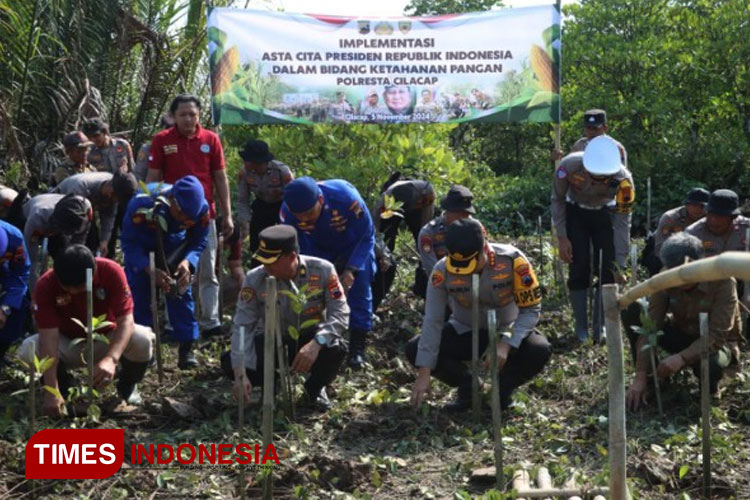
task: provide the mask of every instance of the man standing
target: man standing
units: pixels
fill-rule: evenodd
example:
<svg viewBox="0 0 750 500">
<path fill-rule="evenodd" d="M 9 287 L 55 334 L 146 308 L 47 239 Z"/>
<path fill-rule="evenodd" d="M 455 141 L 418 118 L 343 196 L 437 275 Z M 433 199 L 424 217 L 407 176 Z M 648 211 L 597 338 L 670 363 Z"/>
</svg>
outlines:
<svg viewBox="0 0 750 500">
<path fill-rule="evenodd" d="M 481 224 L 474 219 L 468 218 L 456 221 L 447 227 L 446 240 L 449 255 L 436 264 L 430 277 L 421 334 L 410 340 L 406 347 L 406 357 L 419 371 L 412 392 L 411 403 L 418 407 L 428 391 L 432 375 L 452 387 L 458 387 L 457 400 L 445 407 L 453 412 L 471 407 L 472 376 L 465 363 L 472 359 L 472 306 L 471 279 L 473 274 L 479 274 L 480 319 L 479 352 L 484 352 L 489 344 L 487 325 L 487 310 L 496 309 L 499 332 L 510 331 L 510 336 L 502 336 L 497 345 L 497 352 L 487 354 L 497 356 L 499 373 L 501 406 L 505 410 L 510 404 L 513 391 L 539 373 L 545 366 L 551 354 L 550 346 L 545 337 L 534 331 L 541 312 L 541 291 L 534 271 L 523 253 L 513 246 L 486 242 Z M 448 304 L 452 312 L 449 320 L 445 322 L 445 311 Z"/>
<path fill-rule="evenodd" d="M 11 344 L 23 335 L 29 304 L 27 296 L 30 262 L 24 242 L 23 236 L 19 229 L 0 219 L 0 368 L 4 362 L 4 357 Z"/>
<path fill-rule="evenodd" d="M 216 213 L 214 201 L 214 187 L 216 191 L 221 209 L 223 224 L 222 233 L 226 239 L 230 238 L 234 226 L 232 216 L 229 189 L 225 168 L 225 162 L 221 142 L 216 134 L 201 127 L 200 122 L 201 102 L 194 94 L 180 94 L 174 98 L 170 106 L 170 112 L 176 125 L 153 136 L 150 152 L 147 182 L 163 181 L 173 184 L 186 175 L 194 175 L 201 182 L 210 211 L 208 243 L 198 265 L 198 285 L 200 304 L 200 326 L 207 335 L 221 334 L 221 320 L 218 304 L 219 282 L 214 270 L 218 243 L 215 223 Z"/>
<path fill-rule="evenodd" d="M 726 189 L 720 189 L 711 193 L 706 209 L 706 216 L 687 227 L 686 232 L 700 239 L 703 243 L 704 252 L 706 257 L 718 255 L 726 251 L 746 251 L 746 234 L 750 224 L 750 219 L 740 214 L 738 195 L 734 191 Z"/>
<path fill-rule="evenodd" d="M 264 141 L 252 139 L 245 144 L 244 149 L 239 153 L 244 163 L 244 167 L 239 173 L 237 185 L 237 215 L 241 230 L 241 240 L 244 241 L 245 237 L 250 236 L 250 251 L 254 254 L 259 244 L 259 233 L 264 229 L 279 223 L 279 214 L 283 198 L 283 189 L 285 185 L 292 181 L 294 177 L 289 167 L 285 164 L 276 160 Z M 259 264 L 254 260 L 251 267 L 255 267 Z"/>
<path fill-rule="evenodd" d="M 699 316 L 702 311 L 709 314 L 709 390 L 712 395 L 718 395 L 719 382 L 728 366 L 733 362 L 738 362 L 737 343 L 742 342 L 740 313 L 735 278 L 695 283 L 658 292 L 649 297 L 648 316 L 654 321 L 656 328 L 665 334 L 658 336 L 658 345 L 670 355 L 660 361 L 656 369 L 659 378 L 664 379 L 689 366 L 695 375 L 699 376 L 702 342 L 699 330 Z M 633 332 L 631 326 L 639 324 L 640 304 L 632 304 L 623 315 L 635 365 L 635 379 L 627 391 L 626 400 L 629 408 L 636 411 L 651 396 L 648 355 L 643 349 L 646 338 Z M 669 237 L 661 248 L 660 257 L 666 269 L 670 269 L 704 257 L 701 240 L 684 232 Z"/>
<path fill-rule="evenodd" d="M 99 390 L 113 381 L 118 363 L 121 367 L 116 386 L 120 397 L 132 405 L 141 401 L 135 385 L 143 379 L 152 355 L 154 335 L 151 329 L 134 323 L 132 314 L 133 304 L 129 288 L 122 269 L 116 262 L 103 258 L 94 258 L 89 249 L 82 245 L 72 245 L 55 256 L 54 267 L 42 276 L 34 293 L 34 316 L 39 333 L 24 340 L 19 350 L 19 357 L 28 364 L 33 363 L 34 356 L 54 358 L 54 363 L 43 375 L 45 385 L 58 389 L 60 394 L 65 397 L 71 382 L 67 369 L 84 366 L 84 352 L 86 343 L 74 339 L 86 339 L 86 331 L 78 322 L 86 324 L 87 316 L 86 269 L 93 269 L 93 317 L 104 315 L 112 325 L 96 332 L 108 337 L 108 342 L 94 341 L 94 383 Z M 44 414 L 54 418 L 60 417 L 65 403 L 58 395 L 44 391 Z"/>
<path fill-rule="evenodd" d="M 583 152 L 589 143 L 594 138 L 607 135 L 608 127 L 607 122 L 606 111 L 601 109 L 590 109 L 585 112 L 583 117 L 584 125 L 584 136 L 577 140 L 572 147 L 570 152 Z M 623 145 L 616 140 L 612 139 L 617 146 L 620 152 L 622 165 L 627 166 L 627 153 Z"/>
<path fill-rule="evenodd" d="M 614 140 L 608 137 L 598 137 L 591 141 L 584 152 L 575 152 L 565 156 L 555 172 L 551 201 L 552 218 L 557 232 L 559 253 L 562 261 L 570 264 L 568 284 L 575 321 L 575 331 L 580 342 L 588 339 L 587 290 L 590 285 L 590 246 L 593 245 L 595 274 L 601 267 L 603 276 L 599 276 L 600 284 L 614 283 L 614 262 L 624 269 L 629 250 L 631 214 L 635 198 L 634 186 L 631 173 L 622 165 L 620 151 Z M 601 285 L 597 289 L 593 319 L 594 340 L 599 342 L 602 326 Z M 603 261 L 599 263 L 600 249 Z"/>
<path fill-rule="evenodd" d="M 119 172 L 124 174 L 133 172 L 134 166 L 134 160 L 131 146 L 126 140 L 119 138 L 112 138 L 109 134 L 108 125 L 100 118 L 95 118 L 85 122 L 82 126 L 82 131 L 87 137 L 93 141 L 93 146 L 88 154 L 88 162 L 100 172 L 108 172 L 113 174 Z"/>
<path fill-rule="evenodd" d="M 300 254 L 296 229 L 287 225 L 275 225 L 260 232 L 261 245 L 254 257 L 264 265 L 255 268 L 248 273 L 241 289 L 233 327 L 231 352 L 222 355 L 222 366 L 226 376 L 242 380 L 242 386 L 234 388 L 235 396 L 248 403 L 252 386 L 262 385 L 263 368 L 266 278 L 272 276 L 278 280 L 280 329 L 288 352 L 291 371 L 310 375 L 305 382 L 305 394 L 309 403 L 325 410 L 330 406 L 325 389 L 335 378 L 346 354 L 346 346 L 341 336 L 348 326 L 349 310 L 343 290 L 334 267 L 329 261 Z M 295 294 L 299 291 L 307 293 L 308 299 L 299 315 L 293 311 L 291 299 L 285 293 Z M 245 366 L 241 366 L 241 353 L 239 345 L 240 326 L 245 328 L 244 355 Z M 297 339 L 290 338 L 290 326 L 299 334 Z"/>
<path fill-rule="evenodd" d="M 360 369 L 364 365 L 366 336 L 372 326 L 372 300 L 371 281 L 375 269 L 374 252 L 375 240 L 372 219 L 364 201 L 354 186 L 343 180 L 329 180 L 318 183 L 310 177 L 303 177 L 294 180 L 285 187 L 281 216 L 282 223 L 294 226 L 298 230 L 301 253 L 321 258 L 333 263 L 339 273 L 351 312 L 349 328 L 350 340 L 348 364 L 353 368 Z"/>
<path fill-rule="evenodd" d="M 166 293 L 166 305 L 174 337 L 180 343 L 178 365 L 180 369 L 195 368 L 198 364 L 192 351 L 193 343 L 199 336 L 198 325 L 194 316 L 194 305 L 190 283 L 202 253 L 206 247 L 209 228 L 209 210 L 201 184 L 196 177 L 189 175 L 177 181 L 174 186 L 162 183 L 158 192 L 154 189 L 148 194 L 140 194 L 131 200 L 125 212 L 121 243 L 124 256 L 124 266 L 128 281 L 134 293 L 134 312 L 136 323 L 152 326 L 149 253 L 154 251 L 156 263 L 156 285 Z"/>
<path fill-rule="evenodd" d="M 91 172 L 96 172 L 95 168 L 88 164 L 87 156 L 90 148 L 93 144 L 82 132 L 78 131 L 67 134 L 62 141 L 67 157 L 65 161 L 55 169 L 50 178 L 49 182 L 52 187 L 57 185 L 69 176 L 82 173 Z"/>
</svg>

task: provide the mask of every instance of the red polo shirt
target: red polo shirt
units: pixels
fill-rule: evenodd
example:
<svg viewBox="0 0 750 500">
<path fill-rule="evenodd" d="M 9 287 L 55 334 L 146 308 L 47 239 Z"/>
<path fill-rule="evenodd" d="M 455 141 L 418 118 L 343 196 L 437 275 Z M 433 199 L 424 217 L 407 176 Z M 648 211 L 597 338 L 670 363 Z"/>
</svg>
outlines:
<svg viewBox="0 0 750 500">
<path fill-rule="evenodd" d="M 160 132 L 153 137 L 150 149 L 148 169 L 162 170 L 162 177 L 165 182 L 172 184 L 186 175 L 194 175 L 199 179 L 204 189 L 206 198 L 210 207 L 210 214 L 213 219 L 216 215 L 213 188 L 213 171 L 225 169 L 225 162 L 221 142 L 216 134 L 198 125 L 195 135 L 186 137 L 179 133 L 176 126 L 167 129 Z"/>
<path fill-rule="evenodd" d="M 40 277 L 34 290 L 34 315 L 38 329 L 47 329 L 58 328 L 60 333 L 71 339 L 87 336 L 85 330 L 71 319 L 76 318 L 85 325 L 87 321 L 86 291 L 72 295 L 65 291 L 60 284 L 52 268 Z M 116 262 L 103 258 L 95 258 L 96 264 L 93 276 L 93 317 L 105 315 L 107 320 L 113 322 L 119 317 L 133 313 L 133 301 L 124 271 Z M 108 333 L 115 328 L 111 327 L 101 333 Z"/>
</svg>

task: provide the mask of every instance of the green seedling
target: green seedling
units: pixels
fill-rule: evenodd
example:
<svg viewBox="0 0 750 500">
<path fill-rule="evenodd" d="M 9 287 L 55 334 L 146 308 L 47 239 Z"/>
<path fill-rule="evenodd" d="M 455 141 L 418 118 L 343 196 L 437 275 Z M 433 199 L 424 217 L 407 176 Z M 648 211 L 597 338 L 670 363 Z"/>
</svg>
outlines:
<svg viewBox="0 0 750 500">
<path fill-rule="evenodd" d="M 645 338 L 645 342 L 640 350 L 649 352 L 650 361 L 658 408 L 660 416 L 664 415 L 661 399 L 659 382 L 656 367 L 656 350 L 658 347 L 658 338 L 664 334 L 663 330 L 658 330 L 655 323 L 650 317 L 648 313 L 648 302 L 642 299 L 638 301 L 641 308 L 640 317 L 640 326 L 635 325 L 631 327 L 633 332 Z"/>
</svg>

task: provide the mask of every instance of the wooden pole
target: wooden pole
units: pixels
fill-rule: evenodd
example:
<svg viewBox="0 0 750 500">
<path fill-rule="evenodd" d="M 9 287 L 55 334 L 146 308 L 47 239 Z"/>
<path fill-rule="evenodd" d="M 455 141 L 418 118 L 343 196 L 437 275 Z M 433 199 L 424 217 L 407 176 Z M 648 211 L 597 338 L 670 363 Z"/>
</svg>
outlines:
<svg viewBox="0 0 750 500">
<path fill-rule="evenodd" d="M 240 362 L 241 369 L 240 374 L 235 376 L 235 383 L 237 384 L 238 400 L 238 444 L 243 444 L 244 412 L 245 403 L 244 396 L 245 360 L 245 326 L 239 326 L 239 340 Z M 245 492 L 245 472 L 243 464 L 239 464 L 239 490 L 240 498 L 244 499 L 246 497 Z"/>
<path fill-rule="evenodd" d="M 620 320 L 616 284 L 608 284 L 603 286 L 602 294 L 607 332 L 609 395 L 609 445 L 610 489 L 612 500 L 625 500 L 629 498 L 626 481 L 626 426 L 623 347 L 620 326 Z"/>
<path fill-rule="evenodd" d="M 711 431 L 710 427 L 711 399 L 709 383 L 709 319 L 707 313 L 703 312 L 699 314 L 699 322 L 700 334 L 702 342 L 701 359 L 701 402 L 702 424 L 702 440 L 703 494 L 704 498 L 710 498 L 711 484 L 711 446 L 710 437 Z"/>
<path fill-rule="evenodd" d="M 216 273 L 219 285 L 218 302 L 218 313 L 220 326 L 223 322 L 223 260 L 224 236 L 219 234 L 217 246 L 217 254 L 214 271 Z"/>
<path fill-rule="evenodd" d="M 267 277 L 266 282 L 265 323 L 264 342 L 264 365 L 262 430 L 264 450 L 272 443 L 273 435 L 274 376 L 274 350 L 277 315 L 277 283 L 275 277 Z M 273 483 L 273 476 L 270 472 L 263 480 L 263 500 L 272 499 Z"/>
<path fill-rule="evenodd" d="M 276 348 L 279 374 L 281 381 L 282 400 L 284 403 L 284 407 L 287 415 L 294 419 L 294 415 L 295 411 L 292 399 L 292 395 L 290 377 L 288 366 L 287 348 L 283 341 L 280 329 L 279 323 L 277 320 L 276 327 Z"/>
<path fill-rule="evenodd" d="M 477 423 L 480 421 L 480 398 L 479 375 L 479 275 L 475 273 L 472 276 L 472 358 L 471 366 L 472 374 L 472 411 L 474 422 Z"/>
<path fill-rule="evenodd" d="M 750 280 L 745 280 L 744 282 L 743 299 L 742 297 L 743 302 L 747 304 L 750 300 Z M 750 252 L 750 227 L 747 227 L 745 231 L 745 252 Z M 747 311 L 743 309 L 741 313 L 741 316 L 745 323 L 747 322 L 749 316 Z"/>
<path fill-rule="evenodd" d="M 542 217 L 539 215 L 537 223 L 539 243 L 539 252 L 540 272 L 544 273 L 544 246 L 543 242 L 542 223 Z"/>
<path fill-rule="evenodd" d="M 606 328 L 604 316 L 603 291 L 603 249 L 600 247 L 598 257 L 599 257 L 598 282 L 599 291 L 598 296 L 598 300 L 596 305 L 598 314 L 599 324 L 599 335 L 598 342 L 602 342 L 602 337 L 606 336 Z"/>
<path fill-rule="evenodd" d="M 647 179 L 647 212 L 646 223 L 647 235 L 651 230 L 651 202 L 652 198 L 651 179 L 650 175 Z"/>
<path fill-rule="evenodd" d="M 490 359 L 492 391 L 491 397 L 492 413 L 494 436 L 494 453 L 496 473 L 496 489 L 501 492 L 504 491 L 504 471 L 502 433 L 502 417 L 500 399 L 499 374 L 497 356 L 497 329 L 496 312 L 493 308 L 487 311 L 487 318 L 489 341 L 490 346 L 488 355 Z"/>
<path fill-rule="evenodd" d="M 524 500 L 524 495 L 523 491 L 530 491 L 530 477 L 529 473 L 524 469 L 514 471 L 512 481 L 512 488 L 518 493 L 517 500 Z"/>
<path fill-rule="evenodd" d="M 155 336 L 155 346 L 156 352 L 155 354 L 157 367 L 158 379 L 160 386 L 163 382 L 163 367 L 162 358 L 161 339 L 158 314 L 158 291 L 156 285 L 156 276 L 155 253 L 150 251 L 149 255 L 150 277 L 151 306 L 152 320 L 152 330 Z"/>
<path fill-rule="evenodd" d="M 638 250 L 636 244 L 631 244 L 630 250 L 631 278 L 631 286 L 635 286 L 637 284 L 638 256 Z"/>
<path fill-rule="evenodd" d="M 545 467 L 539 467 L 537 474 L 537 489 L 549 489 L 553 488 L 552 478 L 547 468 Z M 546 500 L 552 500 L 551 495 L 546 497 L 542 497 Z"/>
<path fill-rule="evenodd" d="M 549 487 L 545 488 L 533 488 L 518 490 L 517 493 L 518 495 L 528 499 L 556 497 L 571 499 L 569 498 L 582 497 L 589 498 L 589 495 L 593 495 L 608 494 L 610 488 L 604 487 L 590 488 L 590 489 L 574 486 L 566 487 L 560 488 Z"/>
<path fill-rule="evenodd" d="M 87 363 L 88 367 L 89 395 L 90 402 L 94 403 L 94 353 L 93 330 L 93 269 L 87 267 L 86 272 L 86 283 L 87 305 L 87 344 L 88 358 Z"/>
</svg>

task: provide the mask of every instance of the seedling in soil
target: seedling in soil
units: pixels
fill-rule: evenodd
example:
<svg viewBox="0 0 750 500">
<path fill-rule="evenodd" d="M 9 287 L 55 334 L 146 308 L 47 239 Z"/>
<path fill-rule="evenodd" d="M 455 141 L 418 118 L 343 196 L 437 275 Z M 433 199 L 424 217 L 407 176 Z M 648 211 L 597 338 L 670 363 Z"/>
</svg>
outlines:
<svg viewBox="0 0 750 500">
<path fill-rule="evenodd" d="M 648 302 L 644 300 L 637 301 L 641 307 L 640 318 L 641 327 L 636 325 L 631 327 L 634 333 L 645 338 L 645 342 L 640 350 L 649 352 L 651 368 L 654 384 L 657 403 L 660 416 L 663 416 L 663 409 L 661 399 L 659 382 L 656 367 L 656 350 L 658 346 L 658 337 L 665 333 L 661 330 L 657 330 L 655 323 L 648 314 Z"/>
</svg>

